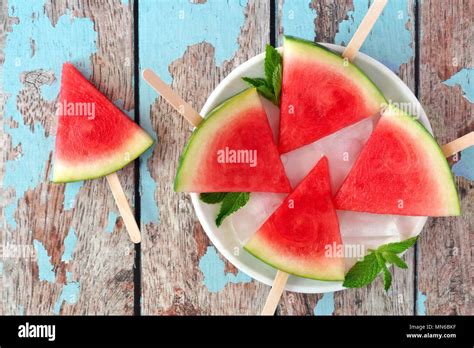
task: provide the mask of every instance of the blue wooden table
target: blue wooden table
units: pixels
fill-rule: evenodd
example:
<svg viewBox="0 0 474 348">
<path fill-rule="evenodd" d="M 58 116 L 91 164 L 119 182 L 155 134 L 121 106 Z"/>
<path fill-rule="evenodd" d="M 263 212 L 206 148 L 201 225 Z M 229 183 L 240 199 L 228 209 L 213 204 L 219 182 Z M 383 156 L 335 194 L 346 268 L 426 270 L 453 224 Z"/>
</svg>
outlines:
<svg viewBox="0 0 474 348">
<path fill-rule="evenodd" d="M 278 46 L 284 33 L 330 43 L 346 45 L 369 7 L 369 0 L 271 0 L 177 0 L 104 1 L 2 0 L 0 4 L 0 110 L 2 149 L 0 172 L 0 225 L 3 257 L 0 263 L 2 300 L 1 314 L 257 314 L 262 306 L 270 288 L 252 280 L 225 261 L 209 241 L 195 217 L 189 196 L 174 193 L 172 183 L 180 152 L 189 136 L 189 125 L 141 80 L 139 72 L 144 67 L 152 68 L 198 110 L 218 83 L 238 65 L 262 51 L 268 42 Z M 474 2 L 469 0 L 391 0 L 361 50 L 396 72 L 419 98 L 428 115 L 439 143 L 443 144 L 473 130 L 474 76 L 473 24 Z M 462 202 L 463 217 L 429 219 L 416 247 L 405 255 L 409 270 L 394 270 L 393 288 L 386 294 L 380 280 L 366 288 L 322 295 L 284 294 L 277 313 L 306 315 L 379 314 L 473 314 L 473 274 L 472 261 L 474 147 L 451 159 Z M 64 61 L 71 61 L 113 101 L 154 136 L 158 144 L 118 174 L 142 228 L 143 242 L 137 247 L 131 245 L 105 179 L 57 186 L 50 183 L 56 121 L 54 113 L 62 66 Z"/>
</svg>

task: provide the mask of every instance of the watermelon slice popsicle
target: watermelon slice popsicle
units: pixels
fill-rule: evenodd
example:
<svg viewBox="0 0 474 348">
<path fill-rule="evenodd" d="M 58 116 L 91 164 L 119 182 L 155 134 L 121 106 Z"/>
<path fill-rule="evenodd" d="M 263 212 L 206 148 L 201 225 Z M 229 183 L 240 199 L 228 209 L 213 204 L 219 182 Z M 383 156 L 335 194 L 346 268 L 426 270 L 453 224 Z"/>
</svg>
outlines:
<svg viewBox="0 0 474 348">
<path fill-rule="evenodd" d="M 469 144 L 469 135 L 444 146 L 442 151 L 434 139 L 424 126 L 411 116 L 393 105 L 389 105 L 381 111 L 381 117 L 367 142 L 334 198 L 336 209 L 382 214 L 417 216 L 457 216 L 461 214 L 458 194 L 450 167 L 444 156 L 450 156 L 453 150 L 457 150 L 457 145 L 465 146 Z"/>
<path fill-rule="evenodd" d="M 112 103 L 98 90 L 70 63 L 65 63 L 63 67 L 58 112 L 59 117 L 54 158 L 53 182 L 64 183 L 92 179 L 106 176 L 109 185 L 132 242 L 139 243 L 141 239 L 138 225 L 123 190 L 116 172 L 137 158 L 153 144 L 153 140 L 148 134 Z"/>
<path fill-rule="evenodd" d="M 185 105 L 177 108 L 196 129 L 192 134 L 182 154 L 177 171 L 174 187 L 176 192 L 264 192 L 287 193 L 291 192 L 291 186 L 284 169 L 261 98 L 255 88 L 249 88 L 226 100 L 206 116 L 205 120 L 187 104 L 171 90 L 151 70 L 145 69 L 143 73 L 144 79 L 167 100 L 174 106 Z M 249 155 L 241 161 L 230 159 L 230 154 L 227 158 L 226 151 L 235 151 L 245 149 Z"/>
</svg>

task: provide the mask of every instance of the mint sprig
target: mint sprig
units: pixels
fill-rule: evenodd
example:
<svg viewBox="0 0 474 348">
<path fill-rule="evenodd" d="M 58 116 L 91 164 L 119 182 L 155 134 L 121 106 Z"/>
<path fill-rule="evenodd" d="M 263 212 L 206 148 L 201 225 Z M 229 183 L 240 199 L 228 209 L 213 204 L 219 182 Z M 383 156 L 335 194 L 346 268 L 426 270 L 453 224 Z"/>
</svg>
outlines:
<svg viewBox="0 0 474 348">
<path fill-rule="evenodd" d="M 375 250 L 370 250 L 369 254 L 366 255 L 363 260 L 357 262 L 349 271 L 346 275 L 343 285 L 348 288 L 358 288 L 363 287 L 369 284 L 382 272 L 384 281 L 384 287 L 386 292 L 391 287 L 392 279 L 392 275 L 386 264 L 388 263 L 392 264 L 400 268 L 404 269 L 408 268 L 407 264 L 397 255 L 408 249 L 416 243 L 417 237 L 415 237 L 399 242 L 386 244 L 381 246 Z"/>
<path fill-rule="evenodd" d="M 282 64 L 282 57 L 276 49 L 270 45 L 266 45 L 266 49 L 264 66 L 265 78 L 261 78 L 243 77 L 242 79 L 251 86 L 256 88 L 259 93 L 264 97 L 272 101 L 276 105 L 280 105 L 280 100 L 282 81 L 282 73 L 283 69 Z"/>
<path fill-rule="evenodd" d="M 222 203 L 220 210 L 216 218 L 215 222 L 218 228 L 220 227 L 224 219 L 244 206 L 248 201 L 250 197 L 250 193 L 246 192 L 231 192 L 229 193 L 201 193 L 200 198 L 204 203 L 213 204 Z"/>
<path fill-rule="evenodd" d="M 200 196 L 201 201 L 202 201 L 209 204 L 214 204 L 222 202 L 227 194 L 227 193 L 218 192 L 214 192 L 212 193 L 201 193 Z"/>
</svg>

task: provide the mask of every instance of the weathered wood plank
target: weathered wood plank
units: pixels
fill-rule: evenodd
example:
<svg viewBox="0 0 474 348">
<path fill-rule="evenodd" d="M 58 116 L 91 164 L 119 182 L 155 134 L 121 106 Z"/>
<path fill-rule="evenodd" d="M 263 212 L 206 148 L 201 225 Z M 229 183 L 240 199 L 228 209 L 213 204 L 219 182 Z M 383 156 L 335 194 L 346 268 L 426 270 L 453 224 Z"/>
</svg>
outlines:
<svg viewBox="0 0 474 348">
<path fill-rule="evenodd" d="M 468 90 L 473 88 L 473 64 L 474 54 L 473 49 L 474 35 L 472 20 L 474 16 L 474 2 L 467 0 L 449 0 L 442 3 L 431 1 L 420 2 L 420 27 L 421 31 L 420 62 L 420 99 L 429 117 L 436 137 L 441 144 L 448 142 L 474 129 L 473 118 L 474 113 L 473 100 L 467 98 Z M 473 314 L 474 274 L 472 251 L 474 239 L 474 218 L 473 207 L 474 197 L 473 182 L 459 176 L 456 181 L 461 199 L 462 217 L 430 219 L 419 243 L 418 263 L 417 314 L 445 315 L 452 314 Z"/>
<path fill-rule="evenodd" d="M 256 314 L 262 307 L 269 288 L 250 279 L 226 263 L 211 244 L 197 221 L 188 195 L 173 193 L 173 183 L 179 156 L 190 134 L 190 128 L 186 121 L 173 110 L 147 86 L 140 81 L 140 117 L 142 125 L 157 134 L 158 142 L 154 150 L 141 164 L 140 176 L 142 193 L 141 199 L 143 240 L 142 245 L 142 314 Z M 152 68 L 190 103 L 199 110 L 215 87 L 231 70 L 249 58 L 263 51 L 269 40 L 269 3 L 253 0 L 245 1 L 231 0 L 227 2 L 212 0 L 195 5 L 187 1 L 171 1 L 143 1 L 139 3 L 139 47 L 141 68 Z"/>
<path fill-rule="evenodd" d="M 133 33 L 131 4 L 125 6 L 120 1 L 96 2 L 82 1 L 43 1 L 27 2 L 10 0 L 1 2 L 3 18 L 1 38 L 8 38 L 1 42 L 2 94 L 6 97 L 4 111 L 0 115 L 2 119 L 2 140 L 7 144 L 2 149 L 1 175 L 2 200 L 0 210 L 2 242 L 10 248 L 22 248 L 23 252 L 13 257 L 3 257 L 3 314 L 133 314 L 133 265 L 134 249 L 123 229 L 121 219 L 116 219 L 117 209 L 104 179 L 65 185 L 51 184 L 49 180 L 56 122 L 54 115 L 55 102 L 59 89 L 61 66 L 65 60 L 73 61 L 83 72 L 91 73 L 93 82 L 113 100 L 122 99 L 126 109 L 133 108 Z M 133 165 L 118 173 L 130 200 L 134 197 Z"/>
<path fill-rule="evenodd" d="M 304 295 L 289 293 L 283 297 L 279 310 L 280 314 L 354 315 L 375 314 L 413 314 L 414 302 L 414 250 L 411 250 L 403 257 L 409 266 L 409 271 L 393 270 L 394 278 L 392 288 L 387 295 L 384 290 L 381 279 L 376 280 L 373 284 L 365 288 L 321 295 Z M 278 5 L 277 28 L 278 34 L 277 39 L 279 43 L 283 34 L 289 34 L 312 40 L 346 45 L 369 7 L 369 1 L 364 0 L 344 1 L 337 2 L 326 0 L 300 1 L 296 0 L 279 0 Z M 363 52 L 381 61 L 399 75 L 413 91 L 415 86 L 414 69 L 414 49 L 415 45 L 414 22 L 414 1 L 390 1 L 362 48 Z M 386 45 L 387 41 L 393 44 Z"/>
</svg>

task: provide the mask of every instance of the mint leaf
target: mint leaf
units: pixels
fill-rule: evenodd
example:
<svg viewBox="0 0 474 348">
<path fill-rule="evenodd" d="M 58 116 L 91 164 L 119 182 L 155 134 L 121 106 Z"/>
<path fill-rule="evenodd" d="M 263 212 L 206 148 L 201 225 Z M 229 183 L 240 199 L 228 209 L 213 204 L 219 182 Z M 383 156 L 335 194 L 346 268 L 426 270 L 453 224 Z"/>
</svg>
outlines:
<svg viewBox="0 0 474 348">
<path fill-rule="evenodd" d="M 274 93 L 274 103 L 277 105 L 281 104 L 280 103 L 280 99 L 282 83 L 282 66 L 281 64 L 277 66 L 276 66 L 273 72 L 272 80 L 272 84 Z"/>
<path fill-rule="evenodd" d="M 201 193 L 200 196 L 201 201 L 202 201 L 209 204 L 214 204 L 222 202 L 227 194 L 228 193 L 214 192 L 212 193 Z"/>
<path fill-rule="evenodd" d="M 408 269 L 407 265 L 397 254 L 406 250 L 416 243 L 417 237 L 414 237 L 400 242 L 386 244 L 381 246 L 375 250 L 369 250 L 369 254 L 365 256 L 363 260 L 356 263 L 349 271 L 346 275 L 343 286 L 350 288 L 357 288 L 367 285 L 373 281 L 381 271 L 383 272 L 384 288 L 387 292 L 390 287 L 392 282 L 392 276 L 386 264 L 388 262 L 404 269 Z"/>
<path fill-rule="evenodd" d="M 276 49 L 270 45 L 266 45 L 266 49 L 264 66 L 265 78 L 242 77 L 243 80 L 253 87 L 257 88 L 257 91 L 264 97 L 272 101 L 277 107 L 280 103 L 280 99 L 282 80 L 282 57 Z"/>
<path fill-rule="evenodd" d="M 222 192 L 214 192 L 212 193 L 201 193 L 200 196 L 201 201 L 209 204 L 213 204 L 222 203 L 219 213 L 215 221 L 218 228 L 222 223 L 225 218 L 241 208 L 248 202 L 250 195 L 249 193 L 244 193 L 234 192 L 230 193 Z"/>
<path fill-rule="evenodd" d="M 379 265 L 382 270 L 383 274 L 384 288 L 387 292 L 391 285 L 392 281 L 392 276 L 389 270 L 386 265 L 386 262 L 382 255 L 379 252 L 375 251 L 374 253 L 377 259 L 377 261 Z"/>
<path fill-rule="evenodd" d="M 395 253 L 386 251 L 388 252 L 382 252 L 382 256 L 386 261 L 399 267 L 400 268 L 407 269 L 408 267 L 408 265 L 398 256 Z"/>
<path fill-rule="evenodd" d="M 266 86 L 266 80 L 263 78 L 256 78 L 246 77 L 242 77 L 242 79 L 250 85 L 250 86 L 258 88 L 258 87 L 262 86 Z"/>
<path fill-rule="evenodd" d="M 382 256 L 381 255 L 381 254 L 376 251 L 374 252 L 373 252 L 380 267 L 381 270 L 386 263 Z"/>
<path fill-rule="evenodd" d="M 250 195 L 248 192 L 230 192 L 232 193 L 227 193 L 222 202 L 222 206 L 221 207 L 218 215 L 215 221 L 218 228 L 222 223 L 224 219 L 241 208 L 248 202 Z"/>
<path fill-rule="evenodd" d="M 397 254 L 402 252 L 408 249 L 416 243 L 417 237 L 413 237 L 406 240 L 399 242 L 386 244 L 379 247 L 377 250 L 381 252 L 391 252 Z"/>
<path fill-rule="evenodd" d="M 257 91 L 261 94 L 267 99 L 271 100 L 273 103 L 275 98 L 272 88 L 269 87 L 265 85 L 266 86 L 261 86 L 257 87 Z"/>
<path fill-rule="evenodd" d="M 278 51 L 273 47 L 271 45 L 267 45 L 266 47 L 265 54 L 265 60 L 264 65 L 265 75 L 267 82 L 271 82 L 275 68 L 280 65 L 282 64 L 282 58 Z"/>
<path fill-rule="evenodd" d="M 251 86 L 256 88 L 258 92 L 262 95 L 267 99 L 271 100 L 273 103 L 275 98 L 272 86 L 268 85 L 266 80 L 261 78 L 257 78 L 243 77 L 242 79 L 246 82 Z"/>
<path fill-rule="evenodd" d="M 385 263 L 384 262 L 382 269 L 383 273 L 384 289 L 386 291 L 388 291 L 391 286 L 392 280 L 392 276 L 390 272 Z"/>
<path fill-rule="evenodd" d="M 384 290 L 387 291 L 390 289 L 392 282 L 392 276 L 386 265 L 384 265 L 383 268 L 383 272 L 384 278 L 383 276 L 384 284 Z"/>
<path fill-rule="evenodd" d="M 357 288 L 365 286 L 369 284 L 374 280 L 381 270 L 381 267 L 374 253 L 369 253 L 371 254 L 366 255 L 363 260 L 356 263 L 349 271 L 346 275 L 344 281 L 343 286 L 349 288 Z"/>
</svg>

